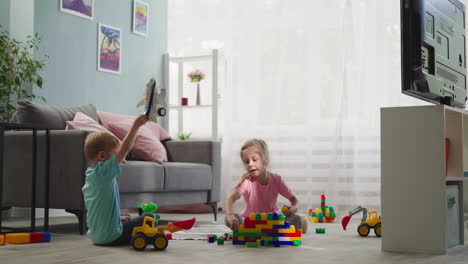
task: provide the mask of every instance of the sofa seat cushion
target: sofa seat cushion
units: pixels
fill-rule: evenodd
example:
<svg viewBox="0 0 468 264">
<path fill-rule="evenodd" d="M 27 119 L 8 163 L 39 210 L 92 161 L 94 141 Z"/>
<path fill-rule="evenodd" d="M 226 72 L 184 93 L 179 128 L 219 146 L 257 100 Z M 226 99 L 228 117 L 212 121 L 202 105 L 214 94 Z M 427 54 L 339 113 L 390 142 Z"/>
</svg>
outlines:
<svg viewBox="0 0 468 264">
<path fill-rule="evenodd" d="M 165 172 L 165 184 L 164 191 L 178 191 L 201 190 L 207 190 L 211 189 L 212 175 L 211 168 L 209 165 L 198 163 L 167 162 L 163 164 Z"/>
<path fill-rule="evenodd" d="M 157 163 L 144 161 L 127 161 L 122 164 L 122 173 L 117 177 L 117 181 L 119 186 L 119 191 L 123 193 L 128 192 L 154 192 L 163 191 L 164 185 L 164 169 L 162 165 Z"/>
</svg>

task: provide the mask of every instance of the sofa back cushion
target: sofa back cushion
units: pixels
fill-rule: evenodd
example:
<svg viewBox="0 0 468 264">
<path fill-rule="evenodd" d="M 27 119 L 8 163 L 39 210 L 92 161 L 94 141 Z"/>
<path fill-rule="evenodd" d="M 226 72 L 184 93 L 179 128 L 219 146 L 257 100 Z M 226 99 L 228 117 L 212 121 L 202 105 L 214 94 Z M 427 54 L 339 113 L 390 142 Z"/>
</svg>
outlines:
<svg viewBox="0 0 468 264">
<path fill-rule="evenodd" d="M 123 121 L 132 123 L 135 120 L 136 116 L 133 116 L 113 113 L 100 111 L 97 111 L 97 114 L 102 125 L 106 128 L 110 130 L 110 125 L 108 125 L 112 122 L 121 122 Z M 150 121 L 146 123 L 143 127 L 145 127 L 148 129 L 161 141 L 167 140 L 171 138 L 167 132 L 158 124 Z"/>
<path fill-rule="evenodd" d="M 79 106 L 48 106 L 35 103 L 28 100 L 20 100 L 17 105 L 16 112 L 16 121 L 19 123 L 28 123 L 46 126 L 51 129 L 65 129 L 66 125 L 66 121 L 70 121 L 74 119 L 76 112 L 82 112 L 96 121 L 99 122 L 99 118 L 95 106 L 91 104 Z"/>
<path fill-rule="evenodd" d="M 162 144 L 157 136 L 146 126 L 141 126 L 136 135 L 135 141 L 131 151 L 134 155 L 141 159 L 145 161 L 150 161 L 160 163 L 167 160 L 167 154 L 166 150 Z M 124 121 L 109 122 L 108 125 L 109 130 L 121 140 L 123 140 L 131 128 L 134 121 L 126 120 L 122 120 Z"/>
</svg>

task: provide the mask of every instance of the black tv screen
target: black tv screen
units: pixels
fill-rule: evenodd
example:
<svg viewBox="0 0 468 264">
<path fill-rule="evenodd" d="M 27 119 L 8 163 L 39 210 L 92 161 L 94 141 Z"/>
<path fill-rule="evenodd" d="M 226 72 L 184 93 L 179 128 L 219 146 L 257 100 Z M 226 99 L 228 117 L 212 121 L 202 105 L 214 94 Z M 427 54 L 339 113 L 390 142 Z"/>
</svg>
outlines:
<svg viewBox="0 0 468 264">
<path fill-rule="evenodd" d="M 465 108 L 467 99 L 466 80 L 465 35 L 465 7 L 459 0 L 400 0 L 401 12 L 401 52 L 402 74 L 402 92 L 409 95 L 437 104 L 444 104 L 461 108 Z"/>
</svg>

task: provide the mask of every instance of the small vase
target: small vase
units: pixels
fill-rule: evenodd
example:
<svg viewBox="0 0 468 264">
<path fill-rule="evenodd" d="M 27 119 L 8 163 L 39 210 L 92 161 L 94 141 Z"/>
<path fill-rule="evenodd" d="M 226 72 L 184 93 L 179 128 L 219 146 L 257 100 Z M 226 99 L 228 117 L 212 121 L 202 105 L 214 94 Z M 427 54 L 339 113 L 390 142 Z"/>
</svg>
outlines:
<svg viewBox="0 0 468 264">
<path fill-rule="evenodd" d="M 196 105 L 200 105 L 201 103 L 200 93 L 200 89 L 199 82 L 197 84 L 197 94 L 196 101 Z"/>
</svg>

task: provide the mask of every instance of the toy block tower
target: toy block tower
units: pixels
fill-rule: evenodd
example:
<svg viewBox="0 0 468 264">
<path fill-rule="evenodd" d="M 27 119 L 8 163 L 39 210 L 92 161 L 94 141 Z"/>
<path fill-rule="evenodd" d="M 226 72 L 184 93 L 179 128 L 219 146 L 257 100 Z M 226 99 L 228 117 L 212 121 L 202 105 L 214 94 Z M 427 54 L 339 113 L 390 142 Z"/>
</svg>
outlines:
<svg viewBox="0 0 468 264">
<path fill-rule="evenodd" d="M 284 220 L 285 219 L 283 214 L 271 213 L 251 213 L 250 216 L 244 219 L 244 224 L 240 225 L 238 231 L 233 232 L 233 245 L 245 245 L 248 247 L 269 246 L 271 245 L 277 247 L 285 245 L 301 246 L 301 230 L 296 229 L 294 225 L 290 225 L 289 222 Z"/>
<path fill-rule="evenodd" d="M 316 223 L 320 223 L 324 222 L 324 220 L 327 222 L 332 222 L 335 220 L 336 216 L 335 211 L 334 213 L 334 208 L 330 206 L 326 206 L 326 198 L 324 194 L 323 195 L 322 193 L 321 198 L 320 208 L 312 209 L 311 207 L 309 210 L 309 220 L 312 222 Z"/>
</svg>

